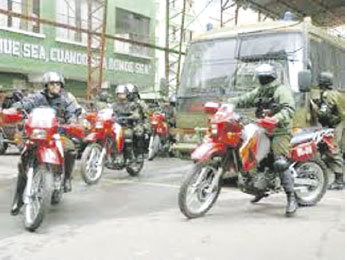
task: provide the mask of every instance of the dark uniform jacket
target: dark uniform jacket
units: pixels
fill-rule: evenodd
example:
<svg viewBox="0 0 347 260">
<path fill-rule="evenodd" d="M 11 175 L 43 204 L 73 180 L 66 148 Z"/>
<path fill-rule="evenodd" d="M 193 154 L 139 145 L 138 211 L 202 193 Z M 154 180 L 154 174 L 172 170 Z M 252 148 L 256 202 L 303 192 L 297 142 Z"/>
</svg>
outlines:
<svg viewBox="0 0 347 260">
<path fill-rule="evenodd" d="M 268 85 L 259 87 L 239 98 L 230 98 L 228 101 L 235 104 L 239 107 L 257 107 L 257 118 L 265 117 L 265 115 L 261 115 L 263 111 L 267 110 L 271 110 L 271 116 L 275 117 L 279 121 L 273 135 L 290 134 L 292 126 L 292 120 L 294 115 L 295 109 L 295 103 L 294 99 L 293 94 L 290 88 L 282 84 L 279 84 L 276 80 Z"/>
<path fill-rule="evenodd" d="M 116 117 L 120 117 L 125 116 L 131 117 L 131 118 L 136 120 L 140 120 L 142 119 L 141 112 L 138 105 L 134 102 L 117 102 L 112 105 L 112 108 Z"/>
<path fill-rule="evenodd" d="M 67 122 L 73 120 L 77 118 L 77 113 L 79 109 L 72 100 L 67 97 L 63 91 L 60 96 L 56 97 L 49 97 L 45 89 L 44 90 L 28 96 L 24 98 L 20 101 L 13 104 L 13 107 L 21 108 L 25 110 L 25 111 L 29 113 L 35 108 L 43 106 L 51 107 L 57 111 L 57 117 L 63 119 Z"/>
</svg>

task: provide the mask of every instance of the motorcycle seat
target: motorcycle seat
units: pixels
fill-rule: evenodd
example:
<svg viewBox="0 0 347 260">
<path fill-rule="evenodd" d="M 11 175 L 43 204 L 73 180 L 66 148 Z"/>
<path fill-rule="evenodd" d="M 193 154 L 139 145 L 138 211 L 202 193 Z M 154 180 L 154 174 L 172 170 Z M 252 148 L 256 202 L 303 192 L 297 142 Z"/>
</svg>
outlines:
<svg viewBox="0 0 347 260">
<path fill-rule="evenodd" d="M 313 140 L 315 136 L 314 132 L 310 132 L 312 131 L 308 132 L 299 133 L 293 136 L 293 138 L 291 140 L 290 144 L 293 146 L 303 143 L 308 142 Z"/>
</svg>

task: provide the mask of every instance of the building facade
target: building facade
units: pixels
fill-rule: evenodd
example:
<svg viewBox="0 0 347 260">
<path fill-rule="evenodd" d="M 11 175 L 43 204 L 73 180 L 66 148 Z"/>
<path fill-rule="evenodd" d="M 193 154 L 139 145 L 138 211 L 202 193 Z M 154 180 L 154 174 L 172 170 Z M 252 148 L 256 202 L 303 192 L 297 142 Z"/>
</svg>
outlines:
<svg viewBox="0 0 347 260">
<path fill-rule="evenodd" d="M 87 34 L 85 33 L 27 20 L 7 15 L 0 14 L 0 88 L 37 88 L 41 87 L 41 75 L 47 71 L 59 71 L 65 76 L 67 89 L 79 97 L 85 97 L 87 76 Z M 111 39 L 107 39 L 105 47 L 104 70 L 104 87 L 113 87 L 119 84 L 131 83 L 137 85 L 141 92 L 154 92 L 156 65 L 155 51 L 153 49 Z M 156 45 L 155 39 L 156 13 L 156 5 L 154 0 L 108 0 L 106 34 Z M 0 0 L 0 9 L 8 10 L 28 16 L 32 16 L 88 30 L 87 0 Z M 102 10 L 94 14 L 95 24 L 102 19 Z"/>
</svg>

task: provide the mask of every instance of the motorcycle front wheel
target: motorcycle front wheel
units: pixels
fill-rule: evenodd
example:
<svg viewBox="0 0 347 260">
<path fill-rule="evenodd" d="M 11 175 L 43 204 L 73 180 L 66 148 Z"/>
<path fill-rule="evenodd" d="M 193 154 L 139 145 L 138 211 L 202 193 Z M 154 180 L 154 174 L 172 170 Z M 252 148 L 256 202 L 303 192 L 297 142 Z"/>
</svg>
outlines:
<svg viewBox="0 0 347 260">
<path fill-rule="evenodd" d="M 188 218 L 194 218 L 201 217 L 209 211 L 216 201 L 219 195 L 221 188 L 221 184 L 222 178 L 217 176 L 218 169 L 216 167 L 209 165 L 204 165 L 199 163 L 194 166 L 193 171 L 189 172 L 186 176 L 180 188 L 178 199 L 179 208 L 184 215 Z M 214 178 L 220 178 L 215 182 Z M 212 184 L 217 183 L 216 185 Z"/>
<path fill-rule="evenodd" d="M 92 184 L 96 184 L 99 180 L 100 179 L 104 169 L 104 159 L 103 159 L 101 164 L 99 164 L 100 157 L 102 152 L 102 146 L 96 143 L 92 143 L 87 146 L 82 155 L 81 162 L 80 171 L 82 178 L 85 182 L 86 183 L 90 185 Z"/>
<path fill-rule="evenodd" d="M 144 155 L 142 154 L 137 154 L 136 157 L 135 161 L 131 162 L 127 167 L 126 165 L 126 170 L 130 176 L 134 177 L 138 176 L 142 169 L 144 165 Z"/>
<path fill-rule="evenodd" d="M 29 189 L 31 196 L 28 202 L 24 204 L 24 225 L 26 229 L 32 232 L 36 230 L 41 224 L 44 218 L 45 210 L 49 203 L 51 197 L 52 185 L 53 185 L 52 180 L 52 172 L 48 170 L 45 165 L 40 165 L 34 168 L 34 174 L 32 184 L 29 188 L 28 184 L 27 185 L 26 190 Z"/>
<path fill-rule="evenodd" d="M 154 159 L 158 153 L 159 152 L 161 143 L 159 135 L 156 134 L 156 135 L 150 137 L 150 141 L 149 146 L 148 160 L 150 160 L 150 161 Z"/>
<path fill-rule="evenodd" d="M 5 142 L 5 138 L 3 133 L 4 132 L 0 131 L 0 155 L 1 155 L 5 154 L 8 147 L 8 143 Z"/>
<path fill-rule="evenodd" d="M 328 171 L 327 167 L 323 161 L 317 158 L 306 162 L 300 162 L 295 165 L 296 176 L 294 176 L 294 188 L 298 203 L 301 206 L 313 206 L 317 204 L 322 198 L 326 192 L 328 185 Z"/>
</svg>

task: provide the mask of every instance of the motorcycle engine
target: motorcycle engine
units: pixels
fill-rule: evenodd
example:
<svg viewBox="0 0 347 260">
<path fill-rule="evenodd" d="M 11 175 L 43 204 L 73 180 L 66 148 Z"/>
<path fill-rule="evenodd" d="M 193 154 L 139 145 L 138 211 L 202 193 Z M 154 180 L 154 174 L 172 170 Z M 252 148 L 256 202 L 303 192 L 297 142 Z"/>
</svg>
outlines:
<svg viewBox="0 0 347 260">
<path fill-rule="evenodd" d="M 267 192 L 271 190 L 277 191 L 281 187 L 280 184 L 280 180 L 276 173 L 268 170 L 270 169 L 265 169 L 265 171 L 261 171 L 247 172 L 241 173 L 238 177 L 238 183 L 239 187 L 243 192 L 254 195 Z"/>
</svg>

